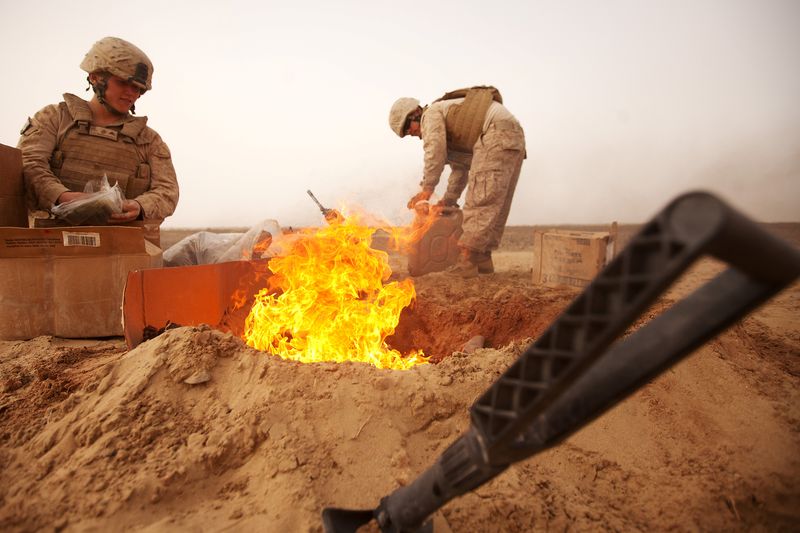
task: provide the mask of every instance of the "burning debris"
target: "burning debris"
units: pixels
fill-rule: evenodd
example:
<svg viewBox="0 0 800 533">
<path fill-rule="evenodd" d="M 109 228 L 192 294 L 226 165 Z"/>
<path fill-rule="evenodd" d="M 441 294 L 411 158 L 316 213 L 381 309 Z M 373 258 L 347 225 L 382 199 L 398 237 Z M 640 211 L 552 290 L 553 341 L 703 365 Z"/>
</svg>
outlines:
<svg viewBox="0 0 800 533">
<path fill-rule="evenodd" d="M 386 344 L 386 338 L 393 334 L 399 322 L 402 310 L 410 305 L 416 296 L 412 280 L 388 281 L 391 275 L 387 253 L 371 247 L 371 239 L 375 229 L 362 223 L 357 215 L 335 218 L 329 226 L 304 232 L 291 242 L 286 254 L 272 259 L 268 267 L 273 274 L 268 281 L 268 286 L 259 291 L 245 323 L 244 338 L 248 345 L 281 357 L 302 362 L 345 361 L 365 362 L 380 368 L 406 369 L 429 361 L 420 349 L 403 354 Z"/>
<path fill-rule="evenodd" d="M 410 278 L 399 281 L 392 268 L 404 268 L 396 262 L 399 257 L 407 258 L 410 268 L 413 258 L 428 271 L 443 270 L 449 259 L 432 253 L 443 237 L 427 238 L 426 228 L 434 229 L 444 220 L 434 208 L 424 213 L 418 212 L 413 224 L 407 227 L 394 227 L 370 214 L 344 212 L 319 206 L 329 225 L 290 232 L 275 231 L 266 254 L 271 259 L 231 261 L 214 264 L 181 266 L 132 272 L 127 282 L 123 307 L 126 343 L 131 348 L 164 332 L 169 323 L 191 326 L 205 324 L 243 338 L 252 347 L 284 358 L 303 362 L 342 361 L 366 362 L 380 368 L 406 369 L 429 361 L 430 352 L 425 345 L 396 339 L 402 314 L 408 318 L 416 298 L 414 283 Z M 387 249 L 397 252 L 391 259 Z"/>
</svg>

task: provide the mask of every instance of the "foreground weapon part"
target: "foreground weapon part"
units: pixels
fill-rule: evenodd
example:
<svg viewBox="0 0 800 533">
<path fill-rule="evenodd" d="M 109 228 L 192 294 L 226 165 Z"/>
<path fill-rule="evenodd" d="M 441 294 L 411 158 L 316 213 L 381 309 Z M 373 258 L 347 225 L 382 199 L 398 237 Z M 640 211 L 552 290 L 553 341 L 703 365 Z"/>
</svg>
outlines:
<svg viewBox="0 0 800 533">
<path fill-rule="evenodd" d="M 383 532 L 417 532 L 430 527 L 429 516 L 452 499 L 487 482 L 513 464 L 559 443 L 793 282 L 800 274 L 800 251 L 777 238 L 709 193 L 693 192 L 676 198 L 651 220 L 525 352 L 504 372 L 471 407 L 471 427 L 448 447 L 432 466 L 411 483 L 384 497 L 373 511 L 355 511 L 327 508 L 322 514 L 325 530 L 330 533 L 353 532 L 374 518 Z M 700 257 L 707 254 L 727 263 L 731 267 L 622 340 L 616 341 L 665 290 Z"/>
</svg>

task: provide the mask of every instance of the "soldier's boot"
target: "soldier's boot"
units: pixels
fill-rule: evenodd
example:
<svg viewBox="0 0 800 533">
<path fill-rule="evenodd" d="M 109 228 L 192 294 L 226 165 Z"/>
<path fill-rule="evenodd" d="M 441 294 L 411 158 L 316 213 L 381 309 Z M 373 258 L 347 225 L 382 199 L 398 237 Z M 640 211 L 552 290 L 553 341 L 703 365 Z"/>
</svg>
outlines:
<svg viewBox="0 0 800 533">
<path fill-rule="evenodd" d="M 478 276 L 478 266 L 474 251 L 462 247 L 457 263 L 446 270 L 448 274 L 466 279 L 473 278 Z"/>
<path fill-rule="evenodd" d="M 479 275 L 480 274 L 489 274 L 494 273 L 493 260 L 492 262 L 491 250 L 486 252 L 473 252 Z"/>
</svg>

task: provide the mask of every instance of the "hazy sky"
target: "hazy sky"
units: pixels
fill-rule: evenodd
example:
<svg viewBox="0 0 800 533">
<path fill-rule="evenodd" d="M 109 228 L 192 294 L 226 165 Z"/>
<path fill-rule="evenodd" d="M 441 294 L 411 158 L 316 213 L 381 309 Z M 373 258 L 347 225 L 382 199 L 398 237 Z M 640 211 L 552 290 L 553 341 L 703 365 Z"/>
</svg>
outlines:
<svg viewBox="0 0 800 533">
<path fill-rule="evenodd" d="M 418 1 L 140 1 L 134 2 L 0 0 L 0 43 L 4 67 L 0 125 L 0 143 L 14 146 L 26 118 L 68 91 L 89 98 L 80 62 L 94 41 L 108 35 L 123 37 L 143 49 L 154 63 L 154 89 L 139 100 L 137 109 L 170 145 L 181 188 L 180 204 L 164 227 L 247 226 L 269 217 L 285 225 L 319 224 L 322 220 L 306 189 L 332 207 L 354 203 L 397 224 L 411 220 L 405 201 L 417 190 L 422 168 L 422 143 L 416 138 L 397 139 L 387 125 L 388 110 L 396 97 L 414 96 L 426 103 L 455 88 L 479 84 L 496 85 L 527 133 L 527 154 L 508 224 L 640 222 L 648 219 L 677 193 L 698 188 L 714 191 L 751 216 L 762 221 L 800 221 L 800 1 L 788 0 Z M 443 192 L 447 169 L 437 192 Z"/>
</svg>

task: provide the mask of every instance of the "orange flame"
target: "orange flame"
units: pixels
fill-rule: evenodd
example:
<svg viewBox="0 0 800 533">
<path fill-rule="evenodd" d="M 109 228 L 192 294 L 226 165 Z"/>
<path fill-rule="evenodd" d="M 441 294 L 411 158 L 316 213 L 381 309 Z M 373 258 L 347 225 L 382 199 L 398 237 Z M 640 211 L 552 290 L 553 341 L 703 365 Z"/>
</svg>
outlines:
<svg viewBox="0 0 800 533">
<path fill-rule="evenodd" d="M 367 362 L 379 368 L 406 369 L 429 361 L 420 349 L 404 356 L 388 346 L 385 341 L 398 325 L 401 311 L 412 302 L 416 295 L 411 279 L 387 282 L 391 274 L 387 253 L 369 247 L 374 229 L 360 224 L 357 216 L 349 216 L 343 220 L 319 229 L 302 231 L 289 244 L 285 254 L 270 260 L 269 267 L 273 273 L 268 286 L 256 294 L 254 304 L 245 322 L 244 338 L 248 345 L 284 358 L 301 362 L 346 361 Z"/>
<path fill-rule="evenodd" d="M 399 251 L 407 253 L 410 246 L 421 240 L 438 218 L 443 209 L 435 205 L 431 206 L 426 202 L 420 202 L 415 207 L 415 218 L 410 226 L 392 227 L 383 228 L 390 236 L 390 243 L 393 248 Z"/>
</svg>

